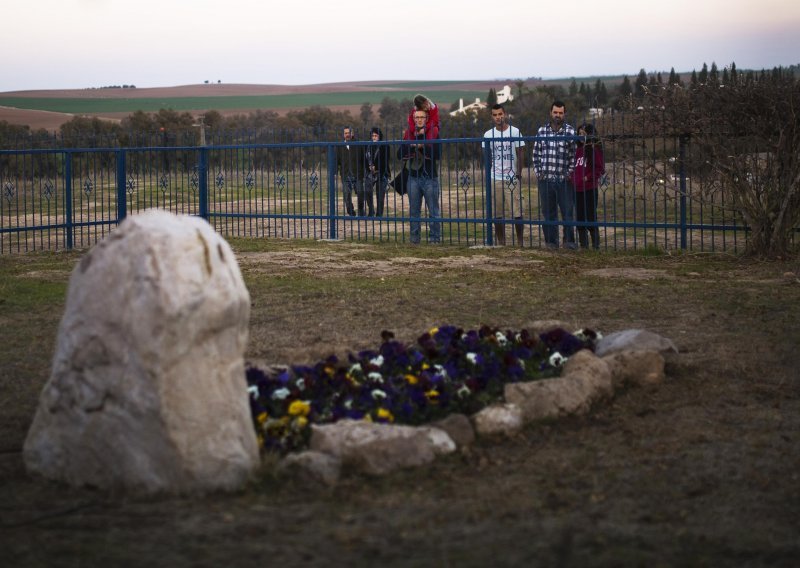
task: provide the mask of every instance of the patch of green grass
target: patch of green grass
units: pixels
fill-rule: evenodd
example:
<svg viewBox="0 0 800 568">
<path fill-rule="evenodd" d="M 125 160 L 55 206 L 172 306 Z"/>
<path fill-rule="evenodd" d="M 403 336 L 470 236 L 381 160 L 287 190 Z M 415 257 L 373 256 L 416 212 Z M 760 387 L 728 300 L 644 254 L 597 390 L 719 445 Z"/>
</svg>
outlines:
<svg viewBox="0 0 800 568">
<path fill-rule="evenodd" d="M 261 109 L 294 108 L 316 106 L 349 106 L 367 103 L 378 105 L 385 98 L 396 100 L 405 100 L 412 99 L 418 91 L 407 91 L 363 91 L 250 96 L 198 97 L 108 99 L 94 98 L 79 99 L 69 98 L 0 97 L 0 105 L 16 108 L 78 114 L 145 111 L 154 112 L 164 108 L 179 111 L 246 109 Z M 485 91 L 455 90 L 436 91 L 436 99 L 442 103 L 485 96 Z"/>
</svg>

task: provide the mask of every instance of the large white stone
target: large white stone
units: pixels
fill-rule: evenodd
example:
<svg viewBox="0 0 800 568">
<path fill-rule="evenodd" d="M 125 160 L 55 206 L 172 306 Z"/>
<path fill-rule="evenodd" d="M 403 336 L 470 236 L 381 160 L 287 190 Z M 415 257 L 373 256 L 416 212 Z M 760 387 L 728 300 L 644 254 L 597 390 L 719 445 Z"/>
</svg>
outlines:
<svg viewBox="0 0 800 568">
<path fill-rule="evenodd" d="M 343 465 L 370 475 L 383 475 L 400 468 L 420 466 L 432 462 L 436 456 L 453 452 L 457 447 L 446 432 L 434 427 L 417 427 L 402 425 L 394 425 L 348 420 L 342 420 L 333 424 L 313 425 L 310 443 L 311 450 L 330 454 L 341 459 Z"/>
<path fill-rule="evenodd" d="M 243 356 L 248 337 L 250 298 L 230 246 L 200 218 L 180 217 L 159 210 L 128 217 L 116 230 L 84 256 L 71 275 L 65 311 L 59 330 L 51 376 L 41 395 L 39 406 L 23 448 L 27 469 L 67 483 L 146 492 L 180 492 L 236 488 L 244 482 L 259 463 L 258 448 L 248 408 Z"/>
<path fill-rule="evenodd" d="M 623 351 L 653 351 L 665 354 L 678 352 L 678 350 L 673 342 L 669 339 L 648 330 L 636 329 L 629 329 L 618 332 L 612 333 L 604 337 L 597 343 L 596 350 L 596 354 L 600 357 L 613 353 Z"/>
</svg>

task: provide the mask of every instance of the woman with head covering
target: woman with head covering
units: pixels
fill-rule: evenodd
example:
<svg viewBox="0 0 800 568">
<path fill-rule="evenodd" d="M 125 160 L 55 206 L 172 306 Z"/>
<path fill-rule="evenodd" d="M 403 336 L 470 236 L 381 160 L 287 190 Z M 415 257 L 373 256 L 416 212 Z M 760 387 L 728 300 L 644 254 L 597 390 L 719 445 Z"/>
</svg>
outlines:
<svg viewBox="0 0 800 568">
<path fill-rule="evenodd" d="M 577 226 L 578 238 L 581 248 L 588 248 L 588 240 L 587 233 L 591 235 L 593 249 L 599 249 L 600 244 L 599 229 L 596 224 L 597 218 L 598 190 L 601 178 L 605 173 L 604 155 L 602 145 L 596 135 L 596 128 L 591 124 L 584 123 L 577 130 L 577 135 L 584 137 L 578 140 L 575 158 L 576 162 L 572 177 L 572 183 L 575 191 L 576 201 L 576 221 L 596 223 L 592 226 Z"/>
<path fill-rule="evenodd" d="M 372 202 L 373 187 L 376 195 L 376 209 L 374 213 L 377 217 L 382 217 L 386 198 L 388 181 L 390 176 L 390 158 L 388 145 L 379 143 L 383 140 L 383 134 L 380 128 L 374 126 L 371 130 L 371 139 L 373 143 L 366 147 L 366 155 L 365 164 L 367 169 L 365 173 L 365 187 L 368 197 L 369 215 L 373 215 Z"/>
</svg>

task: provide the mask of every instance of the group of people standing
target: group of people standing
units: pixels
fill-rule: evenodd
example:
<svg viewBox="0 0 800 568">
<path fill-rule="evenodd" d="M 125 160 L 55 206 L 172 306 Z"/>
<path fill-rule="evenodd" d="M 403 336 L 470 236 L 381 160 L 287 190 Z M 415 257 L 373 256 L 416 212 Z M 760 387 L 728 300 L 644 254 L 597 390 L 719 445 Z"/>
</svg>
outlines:
<svg viewBox="0 0 800 568">
<path fill-rule="evenodd" d="M 559 248 L 558 213 L 562 217 L 564 247 L 576 249 L 574 222 L 586 223 L 577 227 L 578 240 L 582 248 L 600 246 L 599 230 L 596 224 L 599 184 L 605 172 L 604 154 L 593 124 L 584 123 L 576 129 L 565 121 L 566 107 L 562 101 L 554 101 L 551 106 L 549 122 L 538 129 L 533 148 L 533 167 L 537 179 L 539 206 L 544 222 L 543 230 L 546 248 Z M 428 238 L 430 242 L 440 242 L 438 162 L 441 156 L 441 144 L 433 143 L 439 136 L 439 108 L 425 96 L 417 95 L 402 139 L 415 143 L 399 145 L 395 155 L 408 171 L 404 181 L 409 200 L 409 214 L 412 219 L 419 219 L 424 199 L 431 220 Z M 524 241 L 524 198 L 522 194 L 522 171 L 525 161 L 525 143 L 518 128 L 510 125 L 503 105 L 495 104 L 491 110 L 493 127 L 484 134 L 484 146 L 490 152 L 491 166 L 489 174 L 493 198 L 491 204 L 496 242 L 501 245 L 506 245 L 506 224 L 513 224 L 517 243 L 521 246 Z M 357 146 L 348 143 L 354 140 L 352 128 L 346 127 L 343 132 L 345 144 L 337 148 L 337 168 L 342 180 L 345 205 L 348 215 L 356 215 L 351 193 L 356 192 L 358 216 L 382 216 L 391 174 L 390 145 L 382 144 L 383 132 L 375 126 L 370 133 L 373 144 Z M 410 242 L 420 243 L 420 221 L 411 220 L 410 225 Z M 377 199 L 373 207 L 373 193 Z"/>
<path fill-rule="evenodd" d="M 416 95 L 413 108 L 408 117 L 408 126 L 403 133 L 403 140 L 413 141 L 413 144 L 398 145 L 396 155 L 407 171 L 407 177 L 403 177 L 403 192 L 407 193 L 409 201 L 409 213 L 412 219 L 419 219 L 424 199 L 431 221 L 428 242 L 439 242 L 441 238 L 439 207 L 438 161 L 441 155 L 441 145 L 431 141 L 439 138 L 440 123 L 438 106 L 423 95 Z M 345 144 L 337 148 L 336 161 L 343 188 L 344 203 L 348 215 L 355 216 L 356 212 L 352 200 L 352 193 L 356 192 L 358 216 L 382 216 L 391 174 L 391 158 L 389 144 L 379 144 L 383 139 L 381 128 L 373 127 L 370 134 L 373 143 L 366 146 L 350 145 L 354 139 L 351 127 L 344 127 L 343 132 Z M 421 222 L 412 220 L 410 224 L 410 241 L 415 244 L 420 242 Z M 373 206 L 373 194 L 377 198 Z"/>
<path fill-rule="evenodd" d="M 550 121 L 537 130 L 537 139 L 533 145 L 533 167 L 537 180 L 539 207 L 545 224 L 543 228 L 546 248 L 559 248 L 558 211 L 564 223 L 563 232 L 564 247 L 572 249 L 577 248 L 574 227 L 569 222 L 597 223 L 598 188 L 605 171 L 604 154 L 593 124 L 584 123 L 576 130 L 565 121 L 566 105 L 560 101 L 553 101 L 550 111 Z M 521 172 L 524 161 L 524 142 L 518 129 L 508 124 L 508 117 L 502 105 L 497 103 L 492 109 L 493 128 L 484 133 L 484 139 L 490 140 L 492 167 L 490 174 L 493 186 L 493 209 L 496 241 L 501 245 L 506 244 L 505 225 L 508 219 L 513 219 L 518 245 L 523 245 L 523 213 L 525 209 L 521 188 Z M 600 245 L 599 230 L 596 225 L 578 226 L 578 237 L 581 248 L 588 248 L 590 235 L 593 248 L 598 249 Z M 573 139 L 576 135 L 582 138 Z"/>
</svg>

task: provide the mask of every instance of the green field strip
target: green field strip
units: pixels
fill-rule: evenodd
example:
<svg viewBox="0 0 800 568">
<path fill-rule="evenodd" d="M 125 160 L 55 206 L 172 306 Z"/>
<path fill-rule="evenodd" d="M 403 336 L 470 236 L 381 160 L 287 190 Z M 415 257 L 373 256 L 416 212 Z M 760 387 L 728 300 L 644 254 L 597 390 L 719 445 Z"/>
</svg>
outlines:
<svg viewBox="0 0 800 568">
<path fill-rule="evenodd" d="M 270 95 L 256 96 L 242 96 L 159 98 L 93 99 L 16 97 L 0 97 L 0 105 L 22 109 L 78 114 L 145 111 L 154 112 L 164 108 L 178 111 L 240 109 L 272 109 L 298 107 L 359 105 L 365 103 L 379 105 L 384 98 L 397 100 L 412 99 L 417 91 L 369 91 L 355 92 Z M 477 97 L 485 97 L 486 93 L 482 91 L 445 90 L 436 92 L 432 97 L 444 107 L 461 98 L 471 100 Z"/>
</svg>

